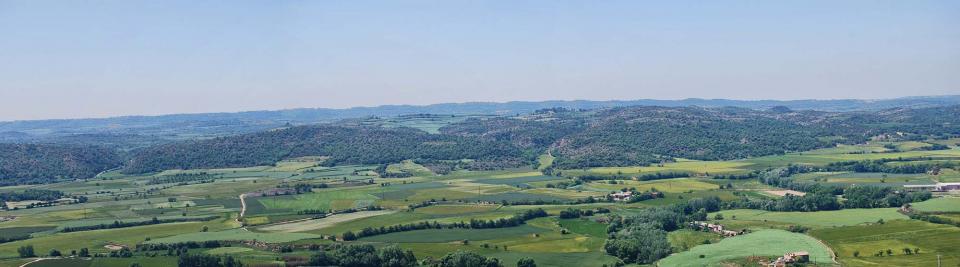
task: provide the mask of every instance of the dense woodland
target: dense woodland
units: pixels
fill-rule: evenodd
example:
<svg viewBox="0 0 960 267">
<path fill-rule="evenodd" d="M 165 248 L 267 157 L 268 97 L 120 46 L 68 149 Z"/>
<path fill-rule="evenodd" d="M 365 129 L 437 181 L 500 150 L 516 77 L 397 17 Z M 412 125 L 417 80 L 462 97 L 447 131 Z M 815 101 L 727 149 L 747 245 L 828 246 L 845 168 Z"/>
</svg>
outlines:
<svg viewBox="0 0 960 267">
<path fill-rule="evenodd" d="M 474 159 L 483 162 L 499 162 L 507 166 L 518 166 L 526 163 L 521 157 L 521 150 L 504 142 L 447 135 L 436 135 L 409 128 L 388 128 L 357 126 L 342 126 L 323 125 L 294 127 L 258 133 L 204 140 L 182 142 L 157 146 L 134 152 L 123 171 L 130 173 L 139 173 L 173 169 L 185 169 L 271 165 L 282 159 L 306 156 L 329 156 L 324 165 L 351 164 L 379 164 L 399 162 L 403 160 L 420 158 L 445 160 Z"/>
<path fill-rule="evenodd" d="M 121 162 L 118 152 L 111 149 L 95 146 L 54 145 L 34 144 L 0 144 L 0 182 L 0 186 L 23 184 L 48 183 L 61 179 L 80 178 L 89 178 L 104 170 L 119 166 Z"/>
<path fill-rule="evenodd" d="M 207 139 L 172 142 L 126 151 L 116 148 L 43 144 L 0 144 L 0 176 L 5 184 L 42 183 L 65 179 L 91 178 L 101 171 L 122 165 L 125 173 L 146 173 L 172 169 L 193 169 L 271 165 L 280 160 L 304 156 L 328 156 L 323 165 L 362 164 L 387 164 L 412 159 L 438 173 L 445 173 L 458 169 L 490 170 L 523 166 L 532 163 L 537 155 L 548 152 L 557 157 L 552 168 L 558 170 L 600 166 L 624 166 L 656 164 L 678 158 L 706 160 L 725 160 L 809 150 L 844 143 L 861 143 L 874 138 L 914 140 L 960 136 L 960 106 L 914 109 L 900 108 L 874 112 L 849 112 L 793 111 L 785 107 L 763 111 L 739 108 L 664 107 L 638 106 L 590 110 L 544 109 L 529 114 L 468 119 L 441 127 L 438 135 L 411 128 L 373 126 L 344 123 L 289 127 L 266 131 Z M 831 166 L 835 168 L 888 172 L 920 172 L 929 166 L 886 167 L 880 170 L 877 163 L 862 162 Z"/>
</svg>

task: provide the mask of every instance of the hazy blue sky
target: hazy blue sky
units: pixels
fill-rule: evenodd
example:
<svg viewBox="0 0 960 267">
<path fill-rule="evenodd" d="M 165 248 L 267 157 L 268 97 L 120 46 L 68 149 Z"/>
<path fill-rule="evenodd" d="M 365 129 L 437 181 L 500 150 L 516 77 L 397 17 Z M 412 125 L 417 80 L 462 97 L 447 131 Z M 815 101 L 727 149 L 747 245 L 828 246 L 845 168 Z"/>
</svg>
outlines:
<svg viewBox="0 0 960 267">
<path fill-rule="evenodd" d="M 70 1 L 0 0 L 0 120 L 276 109 L 302 107 L 338 107 L 449 102 L 564 99 L 713 98 L 760 99 L 839 98 L 885 98 L 912 95 L 960 94 L 960 1 L 614 1 Z"/>
</svg>

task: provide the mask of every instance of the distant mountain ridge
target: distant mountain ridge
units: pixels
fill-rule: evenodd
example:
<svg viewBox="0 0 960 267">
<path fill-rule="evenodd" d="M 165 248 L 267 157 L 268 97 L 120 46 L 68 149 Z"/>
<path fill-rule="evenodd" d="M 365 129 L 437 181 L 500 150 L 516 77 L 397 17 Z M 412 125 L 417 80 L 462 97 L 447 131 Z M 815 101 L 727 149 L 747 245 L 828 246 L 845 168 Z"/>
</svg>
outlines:
<svg viewBox="0 0 960 267">
<path fill-rule="evenodd" d="M 343 109 L 315 108 L 304 108 L 268 111 L 253 111 L 226 113 L 177 114 L 152 116 L 128 116 L 105 118 L 36 120 L 0 122 L 0 142 L 18 142 L 42 140 L 45 136 L 67 136 L 81 134 L 131 134 L 157 136 L 174 139 L 178 136 L 220 136 L 253 132 L 280 127 L 288 124 L 299 125 L 334 121 L 343 119 L 375 116 L 386 117 L 410 114 L 522 114 L 548 108 L 589 109 L 631 106 L 652 106 L 675 107 L 691 106 L 710 107 L 737 107 L 753 109 L 769 109 L 775 107 L 784 107 L 795 110 L 842 111 L 868 111 L 902 107 L 909 108 L 920 108 L 956 105 L 960 104 L 960 95 L 930 96 L 872 100 L 848 99 L 826 100 L 741 100 L 692 98 L 680 100 L 660 100 L 650 99 L 594 101 L 590 100 L 516 101 L 499 103 L 488 102 L 448 103 L 425 105 L 388 105 L 372 107 L 358 107 Z"/>
</svg>

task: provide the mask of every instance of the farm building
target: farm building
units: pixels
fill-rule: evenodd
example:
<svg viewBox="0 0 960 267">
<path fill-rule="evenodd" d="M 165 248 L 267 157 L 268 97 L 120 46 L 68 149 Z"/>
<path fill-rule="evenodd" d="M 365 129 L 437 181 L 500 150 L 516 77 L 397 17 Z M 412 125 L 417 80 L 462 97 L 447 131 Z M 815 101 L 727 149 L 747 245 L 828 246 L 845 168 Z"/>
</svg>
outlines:
<svg viewBox="0 0 960 267">
<path fill-rule="evenodd" d="M 955 182 L 953 183 L 939 183 L 928 185 L 904 185 L 905 190 L 912 191 L 934 191 L 938 192 L 953 191 L 960 191 L 960 183 Z"/>
<path fill-rule="evenodd" d="M 630 191 L 627 191 L 623 192 L 616 192 L 609 195 L 616 201 L 629 201 L 632 196 L 632 192 Z"/>
<path fill-rule="evenodd" d="M 778 258 L 777 260 L 773 262 L 768 264 L 768 266 L 775 267 L 779 267 L 786 266 L 793 263 L 804 263 L 809 262 L 809 252 L 805 251 L 800 251 L 798 252 L 794 252 L 788 253 L 783 256 Z"/>
<path fill-rule="evenodd" d="M 702 230 L 708 230 L 715 233 L 720 234 L 725 237 L 731 237 L 739 235 L 743 233 L 742 231 L 734 231 L 725 229 L 723 225 L 704 222 L 691 222 L 689 226 Z"/>
</svg>

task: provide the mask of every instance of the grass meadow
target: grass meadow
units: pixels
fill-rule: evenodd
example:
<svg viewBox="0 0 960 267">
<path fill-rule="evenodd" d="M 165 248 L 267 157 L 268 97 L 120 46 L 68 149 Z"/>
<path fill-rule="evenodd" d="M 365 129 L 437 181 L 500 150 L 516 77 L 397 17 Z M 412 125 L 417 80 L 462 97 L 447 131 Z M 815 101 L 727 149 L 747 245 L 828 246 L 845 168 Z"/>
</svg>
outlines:
<svg viewBox="0 0 960 267">
<path fill-rule="evenodd" d="M 763 256 L 776 258 L 790 252 L 805 251 L 810 253 L 811 261 L 819 263 L 832 263 L 830 250 L 815 239 L 807 235 L 772 229 L 758 231 L 744 235 L 724 239 L 717 243 L 695 246 L 686 251 L 675 254 L 663 259 L 659 262 L 659 266 L 721 266 L 724 261 L 733 260 L 753 256 Z"/>
</svg>

